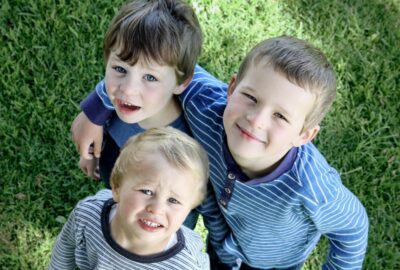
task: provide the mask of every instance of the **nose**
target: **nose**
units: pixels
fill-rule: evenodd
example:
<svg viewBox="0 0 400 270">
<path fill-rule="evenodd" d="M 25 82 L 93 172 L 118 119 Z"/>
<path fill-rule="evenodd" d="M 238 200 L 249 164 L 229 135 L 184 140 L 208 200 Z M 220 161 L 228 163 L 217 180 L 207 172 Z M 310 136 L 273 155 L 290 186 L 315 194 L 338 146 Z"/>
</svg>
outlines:
<svg viewBox="0 0 400 270">
<path fill-rule="evenodd" d="M 255 109 L 247 112 L 246 117 L 247 121 L 249 122 L 251 127 L 255 129 L 266 129 L 269 120 L 267 112 L 264 111 L 259 109 Z"/>
<path fill-rule="evenodd" d="M 126 95 L 130 96 L 139 94 L 140 90 L 140 80 L 139 80 L 132 75 L 130 76 L 126 76 L 120 85 L 120 90 Z"/>
<path fill-rule="evenodd" d="M 146 207 L 146 211 L 151 213 L 154 214 L 159 214 L 163 212 L 164 210 L 164 205 L 161 201 L 156 198 L 153 198 L 153 199 L 149 201 Z"/>
</svg>

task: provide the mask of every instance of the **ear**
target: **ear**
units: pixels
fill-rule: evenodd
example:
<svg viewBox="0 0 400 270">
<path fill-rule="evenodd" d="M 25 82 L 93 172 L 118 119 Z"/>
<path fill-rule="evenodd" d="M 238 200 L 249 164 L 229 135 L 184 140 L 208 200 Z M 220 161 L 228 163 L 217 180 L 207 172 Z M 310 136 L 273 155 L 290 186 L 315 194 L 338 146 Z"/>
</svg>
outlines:
<svg viewBox="0 0 400 270">
<path fill-rule="evenodd" d="M 316 136 L 320 129 L 320 126 L 318 125 L 315 126 L 307 130 L 302 132 L 299 136 L 297 140 L 294 144 L 294 146 L 298 147 L 307 143 L 311 141 Z"/>
<path fill-rule="evenodd" d="M 237 76 L 235 73 L 232 77 L 228 86 L 227 95 L 228 99 L 231 96 L 236 86 L 236 80 Z"/>
<path fill-rule="evenodd" d="M 177 87 L 173 92 L 173 94 L 178 95 L 182 93 L 188 86 L 192 80 L 193 76 L 192 74 L 191 76 L 190 76 L 184 81 L 179 85 Z"/>
<path fill-rule="evenodd" d="M 112 186 L 112 192 L 113 200 L 118 203 L 119 201 L 120 194 L 120 190 L 119 186 Z"/>
</svg>

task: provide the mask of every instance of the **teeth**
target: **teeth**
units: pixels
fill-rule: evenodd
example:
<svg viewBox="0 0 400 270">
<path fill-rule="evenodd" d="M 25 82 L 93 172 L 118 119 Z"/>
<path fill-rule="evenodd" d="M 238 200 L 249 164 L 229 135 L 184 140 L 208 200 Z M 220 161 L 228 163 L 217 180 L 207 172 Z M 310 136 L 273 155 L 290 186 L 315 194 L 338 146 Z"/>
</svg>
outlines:
<svg viewBox="0 0 400 270">
<path fill-rule="evenodd" d="M 162 225 L 155 223 L 145 220 L 142 220 L 145 225 L 146 223 L 146 225 L 154 228 L 159 227 Z"/>
</svg>

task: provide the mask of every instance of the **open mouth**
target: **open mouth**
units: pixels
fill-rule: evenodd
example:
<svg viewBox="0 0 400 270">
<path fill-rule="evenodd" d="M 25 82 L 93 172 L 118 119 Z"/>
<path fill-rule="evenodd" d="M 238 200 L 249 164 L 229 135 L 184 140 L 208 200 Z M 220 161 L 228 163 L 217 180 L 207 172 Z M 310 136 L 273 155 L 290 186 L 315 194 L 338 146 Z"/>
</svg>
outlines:
<svg viewBox="0 0 400 270">
<path fill-rule="evenodd" d="M 121 100 L 119 100 L 117 101 L 118 107 L 121 111 L 128 112 L 133 112 L 138 110 L 142 108 L 140 107 L 135 105 Z"/>
<path fill-rule="evenodd" d="M 145 219 L 140 219 L 141 224 L 144 229 L 148 231 L 154 231 L 158 229 L 163 228 L 164 226 L 158 223 Z"/>
</svg>

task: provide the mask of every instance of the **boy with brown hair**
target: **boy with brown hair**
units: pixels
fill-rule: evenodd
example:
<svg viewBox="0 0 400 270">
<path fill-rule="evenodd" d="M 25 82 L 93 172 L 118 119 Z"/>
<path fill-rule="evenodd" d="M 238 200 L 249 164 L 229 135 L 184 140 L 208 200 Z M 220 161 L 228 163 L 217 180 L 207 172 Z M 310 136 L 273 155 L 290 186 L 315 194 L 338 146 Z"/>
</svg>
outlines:
<svg viewBox="0 0 400 270">
<path fill-rule="evenodd" d="M 304 41 L 293 37 L 282 36 L 264 40 L 252 49 L 241 65 L 238 74 L 231 79 L 229 86 L 216 79 L 200 67 L 196 68 L 193 80 L 180 97 L 184 112 L 194 136 L 208 152 L 210 161 L 210 181 L 214 191 L 205 201 L 208 211 L 202 212 L 206 226 L 210 233 L 210 242 L 217 256 L 211 264 L 214 269 L 229 269 L 235 265 L 238 257 L 242 263 L 239 269 L 300 269 L 322 235 L 328 238 L 330 250 L 322 269 L 361 269 L 367 247 L 368 235 L 368 217 L 362 204 L 342 183 L 338 172 L 330 166 L 323 156 L 311 142 L 320 130 L 320 124 L 333 102 L 336 92 L 336 82 L 334 70 L 322 52 Z M 229 232 L 225 227 L 224 220 L 229 225 Z M 214 210 L 210 207 L 215 201 Z M 218 217 L 222 213 L 223 221 Z"/>
<path fill-rule="evenodd" d="M 186 134 L 171 127 L 148 129 L 129 139 L 116 162 L 111 177 L 112 190 L 106 189 L 79 202 L 71 214 L 58 237 L 54 247 L 49 269 L 120 269 L 174 269 L 178 270 L 209 269 L 209 258 L 202 250 L 204 245 L 199 235 L 182 225 L 188 213 L 202 202 L 207 191 L 208 173 L 208 163 L 207 154 L 198 142 Z"/>
<path fill-rule="evenodd" d="M 96 86 L 96 91 L 103 94 L 99 96 L 95 93 L 88 97 L 81 105 L 85 113 L 81 117 L 88 117 L 95 123 L 103 122 L 104 126 L 104 144 L 95 144 L 92 152 L 98 157 L 101 149 L 101 156 L 99 160 L 90 155 L 88 151 L 81 152 L 80 167 L 87 175 L 96 178 L 101 178 L 107 188 L 110 188 L 110 173 L 122 147 L 129 137 L 150 128 L 166 126 L 171 126 L 190 134 L 189 130 L 176 96 L 182 92 L 191 81 L 197 59 L 201 51 L 202 41 L 202 32 L 197 18 L 192 8 L 181 0 L 133 0 L 126 3 L 118 12 L 113 19 L 105 36 L 103 49 L 105 66 L 105 80 Z M 86 103 L 102 103 L 101 99 L 109 101 L 108 108 L 116 109 L 104 124 L 103 114 L 99 114 L 97 110 L 86 109 Z M 192 212 L 184 224 L 193 229 L 197 220 L 197 212 Z M 103 138 L 103 132 L 99 132 L 98 138 Z M 99 162 L 99 175 L 95 170 Z M 76 128 L 80 124 L 75 122 Z M 105 93 L 100 92 L 105 89 Z"/>
</svg>

